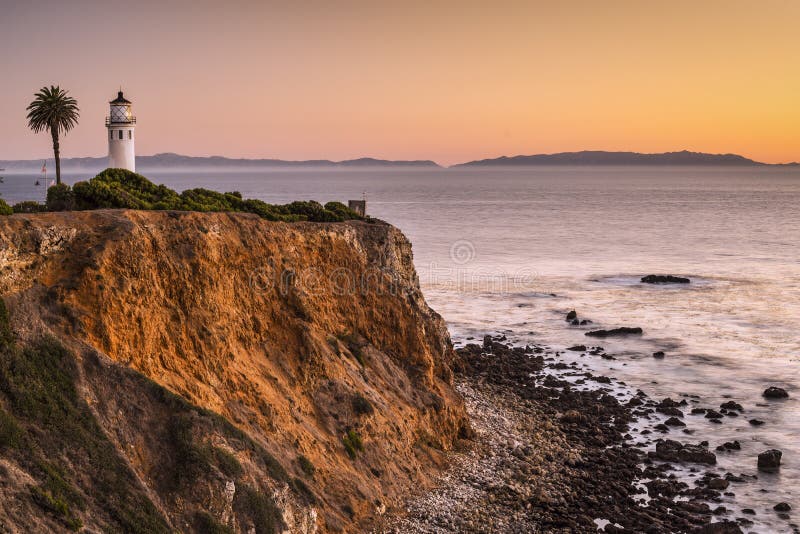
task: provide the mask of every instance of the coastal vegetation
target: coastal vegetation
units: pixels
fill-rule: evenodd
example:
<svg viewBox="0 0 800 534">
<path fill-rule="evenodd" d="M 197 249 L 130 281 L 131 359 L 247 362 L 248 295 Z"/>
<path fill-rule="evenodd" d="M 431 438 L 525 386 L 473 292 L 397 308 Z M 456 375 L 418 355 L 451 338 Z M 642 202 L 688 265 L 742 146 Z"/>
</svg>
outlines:
<svg viewBox="0 0 800 534">
<path fill-rule="evenodd" d="M 78 124 L 79 110 L 76 100 L 67 94 L 69 93 L 58 86 L 50 86 L 41 88 L 27 109 L 28 126 L 36 134 L 47 130 L 51 134 L 56 168 L 56 183 L 61 185 L 60 148 L 59 137 L 68 132 Z"/>
<path fill-rule="evenodd" d="M 283 205 L 274 205 L 255 199 L 244 199 L 239 192 L 228 192 L 224 193 L 202 188 L 190 189 L 179 193 L 163 185 L 155 184 L 142 175 L 123 169 L 109 168 L 87 181 L 80 181 L 71 186 L 59 183 L 49 188 L 45 206 L 31 201 L 20 202 L 7 210 L 0 203 L 0 214 L 27 213 L 42 211 L 62 211 L 108 209 L 166 210 L 211 212 L 238 212 L 253 213 L 267 220 L 291 222 L 300 221 L 325 222 L 337 222 L 364 218 L 340 202 L 329 202 L 323 205 L 315 201 L 298 201 Z"/>
</svg>

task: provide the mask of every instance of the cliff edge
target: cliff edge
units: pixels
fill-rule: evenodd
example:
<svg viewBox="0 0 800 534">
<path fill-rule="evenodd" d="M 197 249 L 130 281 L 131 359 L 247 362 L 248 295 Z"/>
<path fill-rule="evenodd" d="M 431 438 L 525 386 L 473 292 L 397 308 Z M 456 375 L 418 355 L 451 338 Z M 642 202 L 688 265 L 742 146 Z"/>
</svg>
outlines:
<svg viewBox="0 0 800 534">
<path fill-rule="evenodd" d="M 275 223 L 247 214 L 103 210 L 0 217 L 0 292 L 9 313 L 0 315 L 0 530 L 11 532 L 74 530 L 132 532 L 334 532 L 367 529 L 384 510 L 399 505 L 412 489 L 427 486 L 447 451 L 468 427 L 462 402 L 452 387 L 452 346 L 443 320 L 427 306 L 420 291 L 408 240 L 394 227 L 381 223 Z"/>
</svg>

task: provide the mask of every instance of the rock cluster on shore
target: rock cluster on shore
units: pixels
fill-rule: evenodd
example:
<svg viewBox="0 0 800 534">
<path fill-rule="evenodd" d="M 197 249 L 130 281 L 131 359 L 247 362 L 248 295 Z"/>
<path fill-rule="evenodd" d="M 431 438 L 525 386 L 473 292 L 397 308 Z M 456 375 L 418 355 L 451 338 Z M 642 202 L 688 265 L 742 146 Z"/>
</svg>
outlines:
<svg viewBox="0 0 800 534">
<path fill-rule="evenodd" d="M 744 516 L 736 517 L 721 503 L 724 495 L 733 495 L 730 485 L 747 483 L 748 476 L 714 471 L 717 458 L 707 442 L 685 444 L 675 439 L 655 440 L 655 450 L 649 453 L 631 444 L 633 425 L 638 418 L 657 413 L 670 416 L 665 422 L 681 425 L 688 402 L 665 399 L 656 403 L 640 391 L 623 404 L 613 389 L 615 380 L 588 372 L 577 365 L 560 360 L 558 353 L 539 346 L 512 347 L 504 338 L 486 336 L 483 345 L 468 345 L 458 351 L 456 387 L 463 394 L 477 436 L 470 446 L 461 452 L 437 489 L 411 501 L 403 515 L 388 519 L 379 532 L 570 532 L 646 532 L 737 533 L 752 522 Z M 691 470 L 710 469 L 697 478 L 695 488 L 675 477 L 673 465 L 682 464 Z M 726 413 L 739 412 L 742 406 L 727 401 L 719 408 Z M 738 451 L 738 441 L 720 445 L 719 451 Z M 574 346 L 570 351 L 585 351 L 586 346 Z M 700 413 L 720 413 L 705 408 Z M 592 383 L 597 387 L 586 389 L 581 387 Z"/>
</svg>

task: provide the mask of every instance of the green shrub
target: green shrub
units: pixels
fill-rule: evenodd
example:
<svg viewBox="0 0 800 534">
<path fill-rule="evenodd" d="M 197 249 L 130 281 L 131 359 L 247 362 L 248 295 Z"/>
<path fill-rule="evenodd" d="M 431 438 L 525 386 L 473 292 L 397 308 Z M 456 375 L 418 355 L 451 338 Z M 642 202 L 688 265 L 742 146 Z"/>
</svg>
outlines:
<svg viewBox="0 0 800 534">
<path fill-rule="evenodd" d="M 43 212 L 47 211 L 47 206 L 38 202 L 34 201 L 23 201 L 13 205 L 12 210 L 13 208 L 14 213 L 34 213 Z"/>
<path fill-rule="evenodd" d="M 192 419 L 190 415 L 182 414 L 174 414 L 170 420 L 169 429 L 169 438 L 173 451 L 173 468 L 168 481 L 172 490 L 176 490 L 183 485 L 190 483 L 209 470 L 212 462 L 212 452 L 210 448 L 199 447 L 194 443 Z"/>
<path fill-rule="evenodd" d="M 48 211 L 70 211 L 74 209 L 75 205 L 75 196 L 70 186 L 63 184 L 57 184 L 48 188 L 47 192 L 46 205 Z"/>
<path fill-rule="evenodd" d="M 237 477 L 241 475 L 243 471 L 242 465 L 234 455 L 218 447 L 212 447 L 211 450 L 217 465 L 222 473 L 229 477 Z"/>
<path fill-rule="evenodd" d="M 83 525 L 82 521 L 73 515 L 68 504 L 63 499 L 54 496 L 47 490 L 37 487 L 32 487 L 31 492 L 34 502 L 60 519 L 66 526 L 69 530 L 76 531 L 80 530 Z"/>
<path fill-rule="evenodd" d="M 163 185 L 155 185 L 143 176 L 123 169 L 107 169 L 90 180 L 76 183 L 73 187 L 75 205 L 77 209 L 95 209 L 108 208 L 154 210 L 175 210 L 209 212 L 243 212 L 255 214 L 267 220 L 291 222 L 306 220 L 316 222 L 333 222 L 360 218 L 357 214 L 339 202 L 330 202 L 324 207 L 316 201 L 296 202 L 285 205 L 272 205 L 256 199 L 243 199 L 241 193 L 237 192 L 222 193 L 202 188 L 189 189 L 179 194 Z"/>
<path fill-rule="evenodd" d="M 299 455 L 297 459 L 301 469 L 308 477 L 313 477 L 315 473 L 316 469 L 311 460 L 304 455 Z"/>
<path fill-rule="evenodd" d="M 342 202 L 332 201 L 325 204 L 324 209 L 329 211 L 336 215 L 341 221 L 355 219 L 361 219 L 363 218 L 356 212 L 343 204 Z"/>
<path fill-rule="evenodd" d="M 180 209 L 180 200 L 178 194 L 165 186 L 154 184 L 142 175 L 123 169 L 107 169 L 87 182 L 78 182 L 74 186 L 75 201 L 78 209 L 120 208 L 149 210 L 156 209 Z"/>
<path fill-rule="evenodd" d="M 5 348 L 14 342 L 13 333 L 10 324 L 10 318 L 4 299 L 0 298 L 0 347 Z"/>
<path fill-rule="evenodd" d="M 274 534 L 274 532 L 282 531 L 285 526 L 283 523 L 281 514 L 271 497 L 245 484 L 241 484 L 237 489 L 234 499 L 234 508 L 241 514 L 249 518 L 253 523 L 256 534 Z"/>
<path fill-rule="evenodd" d="M 357 457 L 358 452 L 362 452 L 364 449 L 362 440 L 359 434 L 354 429 L 349 429 L 343 438 L 342 441 L 346 451 L 352 460 Z"/>
<path fill-rule="evenodd" d="M 0 215 L 12 215 L 14 212 L 12 208 L 2 199 L 0 199 Z"/>
<path fill-rule="evenodd" d="M 361 393 L 356 393 L 352 400 L 352 406 L 354 411 L 356 415 L 370 415 L 374 412 L 374 408 L 368 399 L 366 399 Z"/>
<path fill-rule="evenodd" d="M 0 409 L 0 450 L 7 448 L 17 448 L 20 446 L 22 437 L 22 431 L 14 418 L 4 410 Z"/>
<path fill-rule="evenodd" d="M 234 530 L 228 526 L 223 524 L 216 520 L 212 515 L 205 511 L 200 511 L 195 515 L 196 531 L 205 534 L 234 534 Z"/>
</svg>

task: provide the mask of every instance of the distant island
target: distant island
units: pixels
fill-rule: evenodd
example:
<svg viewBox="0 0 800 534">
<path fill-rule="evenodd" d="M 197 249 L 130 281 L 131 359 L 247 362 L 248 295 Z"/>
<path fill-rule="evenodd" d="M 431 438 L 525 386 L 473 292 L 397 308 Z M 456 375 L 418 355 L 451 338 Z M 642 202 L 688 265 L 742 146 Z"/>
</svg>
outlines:
<svg viewBox="0 0 800 534">
<path fill-rule="evenodd" d="M 647 166 L 761 166 L 765 167 L 800 166 L 800 163 L 771 164 L 760 162 L 735 154 L 714 154 L 685 151 L 647 154 L 634 152 L 581 151 L 547 154 L 508 156 L 472 161 L 453 165 L 449 168 L 474 167 L 511 167 L 559 165 L 568 166 L 638 165 Z M 395 169 L 440 169 L 445 168 L 432 160 L 386 160 L 367 157 L 342 161 L 322 160 L 296 160 L 230 158 L 219 156 L 199 157 L 168 153 L 162 153 L 157 155 L 136 157 L 136 168 L 143 172 L 170 169 L 287 169 L 291 168 L 332 169 L 363 169 L 372 168 Z M 67 171 L 99 172 L 107 167 L 108 157 L 62 158 L 62 168 Z M 10 172 L 41 170 L 43 159 L 37 160 L 0 160 L 0 167 Z M 48 168 L 53 168 L 52 159 L 47 159 Z"/>
<path fill-rule="evenodd" d="M 136 169 L 142 171 L 181 168 L 231 168 L 235 169 L 264 168 L 351 168 L 388 167 L 441 168 L 437 163 L 427 160 L 397 161 L 372 158 L 368 157 L 342 161 L 320 160 L 310 160 L 294 161 L 275 159 L 258 159 L 230 158 L 219 156 L 200 157 L 188 156 L 172 153 L 162 153 L 157 155 L 136 157 Z M 61 160 L 62 168 L 68 171 L 78 171 L 89 170 L 98 172 L 108 166 L 108 157 L 66 158 Z M 0 168 L 4 168 L 8 171 L 41 169 L 43 159 L 38 160 L 0 160 Z M 48 167 L 52 165 L 52 159 L 47 159 Z"/>
<path fill-rule="evenodd" d="M 631 152 L 587 151 L 548 154 L 507 156 L 468 162 L 452 166 L 455 167 L 508 166 L 565 165 L 638 165 L 691 166 L 797 166 L 799 163 L 773 164 L 762 163 L 734 154 L 712 154 L 686 151 L 659 153 L 652 154 Z"/>
</svg>

